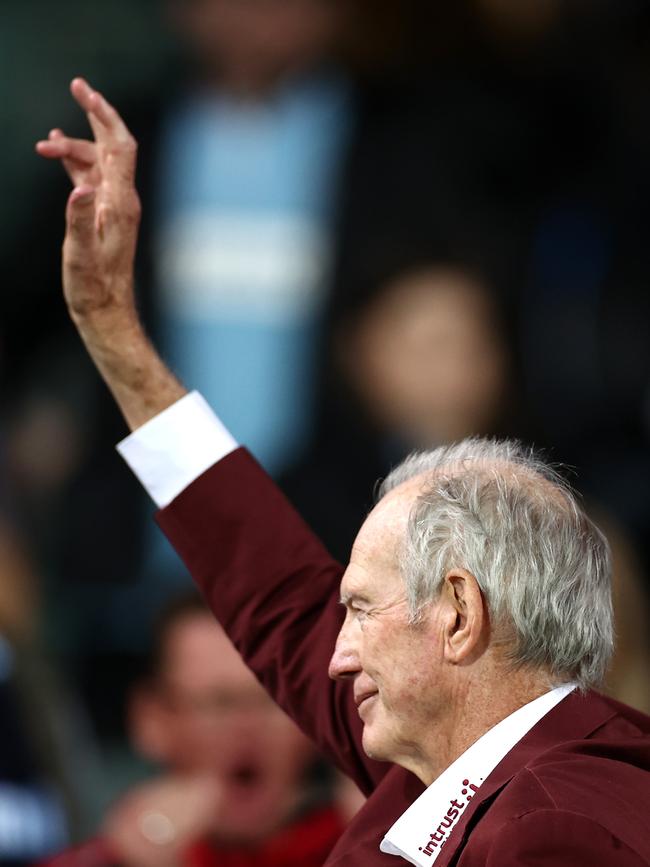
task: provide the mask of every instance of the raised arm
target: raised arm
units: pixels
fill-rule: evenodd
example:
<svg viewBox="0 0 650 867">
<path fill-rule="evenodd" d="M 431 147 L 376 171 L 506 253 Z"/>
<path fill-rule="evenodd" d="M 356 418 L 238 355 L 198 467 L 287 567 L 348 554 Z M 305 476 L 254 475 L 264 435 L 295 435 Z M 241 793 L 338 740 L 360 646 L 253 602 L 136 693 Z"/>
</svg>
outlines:
<svg viewBox="0 0 650 867">
<path fill-rule="evenodd" d="M 65 299 L 71 316 L 91 357 L 118 404 L 131 430 L 136 429 L 185 394 L 185 390 L 165 365 L 145 334 L 137 313 L 134 295 L 133 267 L 140 216 L 140 203 L 135 187 L 136 143 L 115 109 L 83 79 L 77 78 L 71 83 L 71 92 L 88 117 L 94 138 L 89 141 L 67 137 L 61 130 L 51 130 L 48 139 L 36 143 L 37 152 L 43 157 L 61 161 L 74 186 L 66 207 L 66 233 L 63 248 L 63 283 Z"/>
<path fill-rule="evenodd" d="M 211 467 L 182 490 L 158 518 L 240 652 L 271 693 L 315 741 L 368 793 L 385 775 L 389 767 L 367 759 L 361 747 L 361 725 L 349 683 L 333 683 L 327 679 L 327 666 L 342 616 L 336 602 L 341 571 L 261 469 L 241 449 Z M 139 428 L 183 397 L 187 392 L 167 368 L 145 334 L 139 320 L 134 297 L 133 266 L 141 206 L 135 188 L 136 143 L 116 111 L 82 79 L 72 81 L 72 94 L 86 113 L 94 135 L 94 141 L 75 140 L 54 129 L 47 140 L 36 145 L 42 157 L 61 160 L 74 185 L 67 207 L 63 263 L 64 293 L 69 312 L 93 360 L 107 384 L 132 430 Z M 180 444 L 191 451 L 196 442 L 196 429 L 182 426 Z M 154 453 L 166 463 L 167 453 L 156 439 Z M 178 406 L 169 412 L 177 419 Z"/>
</svg>

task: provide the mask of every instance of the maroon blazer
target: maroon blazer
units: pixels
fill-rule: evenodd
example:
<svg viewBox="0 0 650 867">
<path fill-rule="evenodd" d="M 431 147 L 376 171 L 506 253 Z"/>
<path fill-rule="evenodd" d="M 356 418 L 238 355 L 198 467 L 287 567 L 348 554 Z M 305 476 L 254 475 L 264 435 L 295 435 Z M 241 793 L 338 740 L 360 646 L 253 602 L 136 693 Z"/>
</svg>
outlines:
<svg viewBox="0 0 650 867">
<path fill-rule="evenodd" d="M 342 571 L 246 450 L 239 449 L 206 471 L 157 516 L 159 523 L 187 565 L 214 612 L 253 671 L 276 700 L 339 768 L 351 777 L 369 798 L 327 859 L 328 867 L 379 865 L 396 867 L 402 861 L 379 852 L 379 844 L 386 830 L 423 791 L 422 782 L 402 768 L 368 759 L 361 746 L 362 725 L 353 701 L 351 682 L 331 682 L 326 671 L 343 614 L 337 598 Z M 444 845 L 435 866 L 492 867 L 553 865 L 601 867 L 650 865 L 650 718 L 594 692 L 583 696 L 572 694 L 545 716 L 500 763 L 483 784 Z"/>
</svg>

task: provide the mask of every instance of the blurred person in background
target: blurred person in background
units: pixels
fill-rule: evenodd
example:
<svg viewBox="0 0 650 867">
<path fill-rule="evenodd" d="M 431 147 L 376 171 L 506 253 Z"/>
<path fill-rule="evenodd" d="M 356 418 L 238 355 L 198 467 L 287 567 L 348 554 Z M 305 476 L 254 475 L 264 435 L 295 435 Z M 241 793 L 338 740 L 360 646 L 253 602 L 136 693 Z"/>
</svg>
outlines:
<svg viewBox="0 0 650 867">
<path fill-rule="evenodd" d="M 5 867 L 26 867 L 61 846 L 68 837 L 68 827 L 62 798 L 46 768 L 35 732 L 43 721 L 35 721 L 26 714 L 17 673 L 16 653 L 0 632 L 0 863 Z"/>
<path fill-rule="evenodd" d="M 34 671 L 33 656 L 24 634 L 14 632 L 16 626 L 23 627 L 25 623 L 17 621 L 15 598 L 8 607 L 0 602 L 0 861 L 3 867 L 26 867 L 61 846 L 68 837 L 70 815 L 66 816 L 66 798 L 65 783 L 69 781 L 69 774 L 61 774 L 61 758 L 52 748 L 52 732 L 50 728 L 54 716 L 61 718 L 61 712 L 48 707 L 38 692 L 40 684 L 25 675 Z M 12 551 L 8 552 L 5 527 L 0 542 L 0 569 L 4 594 L 12 587 L 17 590 L 16 597 L 20 598 L 23 588 L 14 586 L 13 578 L 26 573 L 12 571 L 17 555 L 15 540 L 10 541 Z M 41 715 L 32 714 L 36 707 Z"/>
<path fill-rule="evenodd" d="M 318 867 L 363 799 L 355 788 L 341 783 L 341 796 L 334 805 L 324 766 L 317 761 L 313 747 L 265 692 L 197 594 L 187 594 L 174 599 L 162 613 L 157 625 L 149 675 L 133 690 L 129 710 L 129 726 L 134 749 L 161 769 L 161 774 L 127 792 L 107 814 L 98 837 L 47 862 L 50 867 L 150 867 L 243 867 L 255 865 L 274 867 Z"/>
<path fill-rule="evenodd" d="M 355 169 L 346 188 L 345 269 L 349 274 L 395 239 L 452 233 L 466 238 L 470 257 L 481 247 L 504 262 L 503 271 L 517 261 L 517 277 L 511 281 L 497 280 L 500 294 L 506 284 L 517 314 L 515 325 L 521 395 L 529 436 L 578 470 L 584 490 L 619 518 L 648 559 L 650 460 L 649 436 L 650 330 L 650 267 L 647 252 L 650 192 L 649 131 L 647 107 L 650 7 L 634 2 L 518 2 L 514 0 L 469 0 L 453 4 L 416 3 L 420 52 L 419 78 L 404 102 L 420 113 L 419 124 L 403 123 L 407 113 L 387 104 L 384 122 L 368 127 L 355 146 Z"/>
<path fill-rule="evenodd" d="M 150 220 L 144 226 L 143 280 L 149 283 L 151 324 L 178 374 L 199 382 L 208 398 L 223 403 L 228 423 L 253 449 L 272 476 L 284 469 L 303 448 L 312 427 L 317 364 L 324 308 L 328 294 L 339 186 L 353 119 L 352 87 L 333 58 L 344 27 L 345 3 L 340 0 L 165 0 L 164 9 L 173 33 L 184 50 L 187 73 L 162 89 L 156 110 L 135 114 L 145 175 L 141 175 L 141 191 Z M 185 582 L 185 573 L 167 542 L 151 532 L 146 536 L 143 571 L 157 581 Z M 226 373 L 236 367 L 241 373 L 240 386 L 251 398 L 244 407 Z M 114 615 L 127 632 L 131 599 Z"/>
<path fill-rule="evenodd" d="M 326 296 L 338 184 L 352 120 L 351 87 L 333 59 L 345 6 L 341 0 L 190 0 L 164 0 L 167 16 L 187 55 L 188 75 L 167 90 L 145 140 L 150 188 L 142 192 L 153 211 L 150 221 L 155 323 L 165 349 L 182 375 L 199 376 L 206 393 L 226 402 L 228 419 L 242 438 L 253 445 L 267 469 L 276 474 L 302 445 L 311 416 L 310 408 L 320 315 Z M 251 406 L 244 410 L 223 372 L 235 366 L 242 372 L 241 386 L 251 397 Z"/>
<path fill-rule="evenodd" d="M 377 479 L 414 449 L 428 448 L 472 435 L 512 433 L 514 391 L 511 387 L 511 353 L 504 332 L 506 325 L 497 298 L 480 271 L 459 260 L 426 256 L 394 262 L 352 292 L 334 327 L 332 343 L 332 369 L 327 406 L 315 446 L 299 464 L 281 479 L 285 491 L 335 556 L 345 562 L 357 529 L 370 507 L 369 496 Z"/>
<path fill-rule="evenodd" d="M 39 602 L 36 578 L 26 550 L 7 512 L 3 476 L 2 481 L 0 517 L 0 863 L 6 867 L 25 867 L 61 846 L 68 837 L 73 798 L 69 789 L 70 775 L 53 736 L 57 723 L 63 719 L 63 707 L 50 707 L 47 700 L 55 695 L 49 669 L 39 651 L 36 631 L 39 615 Z"/>
</svg>

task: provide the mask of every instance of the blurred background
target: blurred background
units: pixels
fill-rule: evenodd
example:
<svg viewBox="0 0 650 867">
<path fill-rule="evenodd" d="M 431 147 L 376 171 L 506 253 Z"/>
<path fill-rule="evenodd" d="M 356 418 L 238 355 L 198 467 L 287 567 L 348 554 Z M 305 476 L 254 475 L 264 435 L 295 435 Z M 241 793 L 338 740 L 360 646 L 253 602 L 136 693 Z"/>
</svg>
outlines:
<svg viewBox="0 0 650 867">
<path fill-rule="evenodd" d="M 88 131 L 68 92 L 69 79 L 82 73 L 118 107 L 141 144 L 138 181 L 144 212 L 137 272 L 140 304 L 149 331 L 186 385 L 201 389 L 239 440 L 250 447 L 339 559 L 343 560 L 372 501 L 373 484 L 409 451 L 476 434 L 519 436 L 559 462 L 614 545 L 619 647 L 608 686 L 621 699 L 650 711 L 649 615 L 650 443 L 650 6 L 641 0 L 457 0 L 452 4 L 408 0 L 61 0 L 4 0 L 0 44 L 3 145 L 0 167 L 0 251 L 3 279 L 0 325 L 0 721 L 0 814 L 0 863 L 23 864 L 97 836 L 122 840 L 119 863 L 147 863 L 127 855 L 123 794 L 175 763 L 144 745 L 132 721 L 155 668 L 160 616 L 187 593 L 189 578 L 151 520 L 152 509 L 112 447 L 127 433 L 66 318 L 60 296 L 59 259 L 67 181 L 60 167 L 37 159 L 32 144 L 55 126 L 82 137 Z M 320 767 L 327 803 L 347 803 L 344 787 Z M 169 863 L 190 863 L 171 851 Z"/>
</svg>

